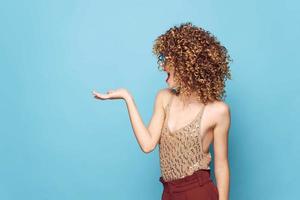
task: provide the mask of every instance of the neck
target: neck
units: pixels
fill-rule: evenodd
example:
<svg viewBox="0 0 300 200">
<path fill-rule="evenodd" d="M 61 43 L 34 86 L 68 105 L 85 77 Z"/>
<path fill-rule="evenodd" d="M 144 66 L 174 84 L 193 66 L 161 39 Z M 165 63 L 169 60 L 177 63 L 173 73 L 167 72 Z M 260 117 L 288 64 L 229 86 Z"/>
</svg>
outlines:
<svg viewBox="0 0 300 200">
<path fill-rule="evenodd" d="M 189 96 L 188 97 L 183 95 L 180 93 L 178 96 L 178 97 L 182 102 L 184 106 L 186 106 L 192 103 L 199 103 L 199 99 L 198 95 L 197 95 L 194 93 L 193 93 Z"/>
</svg>

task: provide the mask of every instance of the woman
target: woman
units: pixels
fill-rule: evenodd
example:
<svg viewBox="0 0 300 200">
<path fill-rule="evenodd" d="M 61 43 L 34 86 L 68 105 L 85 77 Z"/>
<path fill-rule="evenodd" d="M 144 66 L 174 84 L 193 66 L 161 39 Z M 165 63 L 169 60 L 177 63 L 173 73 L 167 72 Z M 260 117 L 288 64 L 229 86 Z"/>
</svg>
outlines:
<svg viewBox="0 0 300 200">
<path fill-rule="evenodd" d="M 106 95 L 94 91 L 95 98 L 102 99 L 125 99 L 135 136 L 142 150 L 146 153 L 153 151 L 158 144 L 159 146 L 161 176 L 159 180 L 164 186 L 162 200 L 229 200 L 229 180 L 230 174 L 228 158 L 228 136 L 230 124 L 230 108 L 223 100 L 225 96 L 225 80 L 231 78 L 229 67 L 230 58 L 225 47 L 209 32 L 188 22 L 172 28 L 156 39 L 153 48 L 153 53 L 158 56 L 159 67 L 168 74 L 166 81 L 169 87 L 159 90 L 156 96 L 153 115 L 148 126 L 144 125 L 130 92 L 123 88 L 108 91 Z M 209 151 L 209 145 L 213 143 L 214 157 L 214 170 L 217 184 L 215 185 L 210 176 L 211 155 Z"/>
</svg>

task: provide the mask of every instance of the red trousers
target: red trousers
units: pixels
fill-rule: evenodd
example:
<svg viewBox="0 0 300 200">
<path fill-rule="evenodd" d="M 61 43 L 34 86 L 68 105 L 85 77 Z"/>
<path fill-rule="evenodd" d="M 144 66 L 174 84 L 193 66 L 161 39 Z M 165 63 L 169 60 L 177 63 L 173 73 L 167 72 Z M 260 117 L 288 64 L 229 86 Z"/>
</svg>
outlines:
<svg viewBox="0 0 300 200">
<path fill-rule="evenodd" d="M 178 179 L 166 182 L 166 180 L 165 182 L 161 176 L 159 180 L 163 185 L 163 189 L 162 200 L 218 200 L 219 194 L 218 195 L 218 190 L 214 183 L 213 182 L 210 176 L 210 170 L 208 169 L 201 169 L 197 171 L 196 171 L 191 175 Z"/>
</svg>

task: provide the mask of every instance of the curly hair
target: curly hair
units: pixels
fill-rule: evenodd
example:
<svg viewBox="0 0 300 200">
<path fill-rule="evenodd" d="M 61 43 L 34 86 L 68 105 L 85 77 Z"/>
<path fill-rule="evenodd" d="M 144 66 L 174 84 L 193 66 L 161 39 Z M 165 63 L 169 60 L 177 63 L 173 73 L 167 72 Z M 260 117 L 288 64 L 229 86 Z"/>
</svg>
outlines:
<svg viewBox="0 0 300 200">
<path fill-rule="evenodd" d="M 220 44 L 216 37 L 209 32 L 200 27 L 194 26 L 191 22 L 181 23 L 179 27 L 175 26 L 166 31 L 166 32 L 155 39 L 153 47 L 153 52 L 157 57 L 163 55 L 172 68 L 174 66 L 174 81 L 179 86 L 182 96 L 189 97 L 192 93 L 196 93 L 197 99 L 204 104 L 217 100 L 224 100 L 226 96 L 225 87 L 225 83 L 226 79 L 231 79 L 231 76 L 229 66 L 229 62 L 232 61 L 225 47 Z"/>
</svg>

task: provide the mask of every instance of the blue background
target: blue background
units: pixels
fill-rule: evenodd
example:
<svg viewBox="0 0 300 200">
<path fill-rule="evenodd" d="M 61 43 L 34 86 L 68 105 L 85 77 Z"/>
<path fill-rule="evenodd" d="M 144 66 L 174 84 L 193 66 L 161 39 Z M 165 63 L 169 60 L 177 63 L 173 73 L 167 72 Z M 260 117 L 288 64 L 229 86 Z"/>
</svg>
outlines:
<svg viewBox="0 0 300 200">
<path fill-rule="evenodd" d="M 93 98 L 92 89 L 101 92 L 121 87 L 127 88 L 133 95 L 144 122 L 148 123 L 152 114 L 153 104 L 156 92 L 161 88 L 167 87 L 165 81 L 166 75 L 157 70 L 156 59 L 152 52 L 153 40 L 174 25 L 189 21 L 210 31 L 226 46 L 233 60 L 231 65 L 232 79 L 228 81 L 226 102 L 230 105 L 232 117 L 229 142 L 229 154 L 231 173 L 230 200 L 266 200 L 299 199 L 299 175 L 300 163 L 299 148 L 300 136 L 299 132 L 300 74 L 299 48 L 300 42 L 300 14 L 299 3 L 295 0 L 287 1 L 265 0 L 240 1 L 236 0 L 220 1 L 171 0 L 165 1 L 93 1 L 89 0 L 65 1 L 37 1 L 11 1 L 0 2 L 0 88 L 1 94 L 0 113 L 0 200 L 46 200 L 141 199 L 146 200 L 161 199 L 162 186 L 158 179 L 160 175 L 158 151 L 158 147 L 150 154 L 145 154 L 140 150 L 132 130 L 125 102 L 121 100 L 100 101 Z"/>
</svg>

